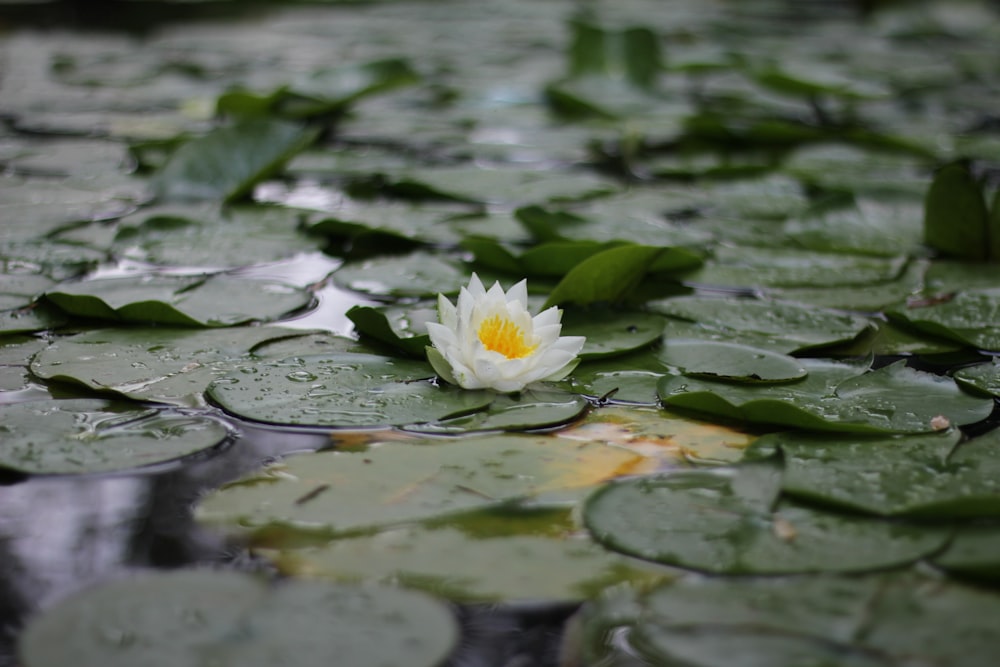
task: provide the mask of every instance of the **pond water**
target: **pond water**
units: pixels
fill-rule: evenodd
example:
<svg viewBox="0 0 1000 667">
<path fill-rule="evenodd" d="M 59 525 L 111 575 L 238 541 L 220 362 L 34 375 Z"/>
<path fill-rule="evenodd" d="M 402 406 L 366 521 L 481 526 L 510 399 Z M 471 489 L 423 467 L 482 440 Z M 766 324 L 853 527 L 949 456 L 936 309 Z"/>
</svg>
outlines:
<svg viewBox="0 0 1000 667">
<path fill-rule="evenodd" d="M 1000 616 L 1000 431 L 995 430 L 1000 348 L 1000 8 L 982 0 L 912 2 L 404 0 L 373 2 L 0 2 L 0 665 L 290 664 L 507 666 L 691 664 L 987 664 L 1000 646 L 992 627 Z M 474 275 L 507 289 L 526 278 L 530 312 L 561 306 L 563 335 L 587 337 L 569 376 L 512 393 L 457 387 L 427 362 L 427 323 L 439 320 L 438 294 L 453 301 Z"/>
</svg>

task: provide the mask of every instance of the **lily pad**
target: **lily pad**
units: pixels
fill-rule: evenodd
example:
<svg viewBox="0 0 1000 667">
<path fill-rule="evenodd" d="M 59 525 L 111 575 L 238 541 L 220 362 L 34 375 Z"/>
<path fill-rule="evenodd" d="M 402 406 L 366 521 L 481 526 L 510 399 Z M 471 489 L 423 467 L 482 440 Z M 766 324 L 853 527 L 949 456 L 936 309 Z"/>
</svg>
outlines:
<svg viewBox="0 0 1000 667">
<path fill-rule="evenodd" d="M 656 350 L 644 350 L 621 356 L 584 361 L 576 368 L 568 380 L 563 381 L 565 385 L 572 390 L 605 401 L 653 405 L 658 402 L 657 387 L 660 378 L 668 374 L 670 370 L 659 357 Z"/>
<path fill-rule="evenodd" d="M 706 261 L 706 265 L 685 278 L 693 285 L 748 288 L 864 286 L 893 280 L 899 276 L 907 261 L 905 255 L 889 258 L 801 250 L 722 246 L 716 249 L 712 258 Z"/>
<path fill-rule="evenodd" d="M 32 303 L 52 285 L 54 281 L 44 275 L 29 273 L 24 274 L 9 273 L 0 275 L 0 311 L 19 309 Z"/>
<path fill-rule="evenodd" d="M 169 572 L 148 572 L 81 591 L 33 619 L 19 643 L 18 654 L 26 667 L 73 663 L 123 667 L 141 664 L 153 667 L 184 667 L 201 663 L 223 667 L 272 665 L 278 660 L 289 667 L 312 666 L 336 656 L 337 664 L 346 667 L 399 664 L 427 667 L 441 667 L 458 640 L 458 625 L 447 606 L 420 593 L 396 589 L 291 581 L 269 584 L 258 577 L 231 571 L 181 570 Z"/>
<path fill-rule="evenodd" d="M 969 524 L 958 527 L 954 536 L 947 549 L 933 558 L 932 562 L 937 566 L 960 576 L 977 578 L 995 581 L 1000 578 L 1000 527 L 991 522 L 990 524 Z"/>
<path fill-rule="evenodd" d="M 587 360 L 618 356 L 650 345 L 661 338 L 664 325 L 664 318 L 658 315 L 637 311 L 625 311 L 595 308 L 585 309 L 570 308 L 564 311 L 562 319 L 562 335 L 566 336 L 577 335 L 586 336 L 586 341 L 580 355 L 580 359 Z"/>
<path fill-rule="evenodd" d="M 959 385 L 976 390 L 995 397 L 1000 398 L 1000 362 L 995 356 L 991 362 L 965 367 L 955 372 L 953 376 Z"/>
<path fill-rule="evenodd" d="M 948 531 L 903 526 L 875 519 L 825 513 L 786 501 L 777 503 L 780 470 L 760 464 L 726 472 L 686 471 L 613 483 L 601 488 L 588 499 L 584 511 L 584 522 L 597 540 L 614 550 L 665 564 L 720 574 L 784 574 L 808 572 L 851 572 L 872 570 L 911 562 L 939 549 L 948 541 Z"/>
<path fill-rule="evenodd" d="M 216 380 L 208 389 L 208 396 L 228 412 L 253 421 L 294 426 L 315 426 L 341 428 L 363 428 L 431 422 L 484 409 L 494 401 L 494 395 L 484 391 L 468 391 L 433 384 L 434 370 L 425 362 L 362 354 L 338 354 L 305 356 L 258 363 Z"/>
<path fill-rule="evenodd" d="M 789 433 L 765 436 L 753 447 L 779 447 L 783 453 L 785 469 L 782 481 L 783 491 L 796 497 L 873 514 L 947 518 L 1000 516 L 1000 464 L 997 459 L 1000 448 L 1000 438 L 991 431 L 956 448 L 960 433 L 951 428 L 947 433 L 899 438 L 848 438 Z"/>
<path fill-rule="evenodd" d="M 173 460 L 217 446 L 229 437 L 229 430 L 218 421 L 208 417 L 96 399 L 68 399 L 31 401 L 0 406 L 0 430 L 5 434 L 0 449 L 0 466 L 33 474 L 66 474 L 93 473 L 125 470 Z"/>
<path fill-rule="evenodd" d="M 1000 597 L 993 593 L 935 577 L 906 572 L 879 575 L 764 578 L 724 578 L 684 577 L 645 593 L 613 588 L 582 610 L 582 654 L 588 664 L 624 665 L 637 663 L 664 665 L 708 665 L 737 664 L 743 666 L 823 664 L 847 667 L 886 667 L 903 664 L 917 656 L 928 663 L 972 667 L 991 661 L 997 645 L 991 626 L 993 616 L 1000 612 Z"/>
<path fill-rule="evenodd" d="M 913 370 L 898 362 L 874 371 L 860 373 L 850 365 L 826 361 L 803 359 L 802 364 L 809 374 L 805 379 L 779 385 L 745 386 L 686 377 L 666 376 L 659 381 L 658 392 L 664 407 L 680 408 L 718 417 L 818 431 L 833 431 L 859 433 L 925 433 L 937 430 L 935 418 L 942 415 L 948 424 L 963 425 L 978 422 L 988 417 L 993 407 L 992 400 L 972 396 L 959 389 L 951 379 Z"/>
<path fill-rule="evenodd" d="M 157 327 L 96 330 L 58 339 L 35 356 L 31 363 L 32 373 L 43 380 L 76 383 L 99 392 L 112 392 L 138 400 L 193 406 L 204 405 L 203 393 L 214 379 L 258 360 L 251 352 L 271 342 L 293 338 L 300 339 L 308 333 L 298 330 L 264 327 L 241 328 L 230 330 L 204 330 Z"/>
<path fill-rule="evenodd" d="M 144 209 L 121 220 L 112 247 L 119 256 L 160 265 L 223 268 L 246 266 L 251 264 L 273 262 L 317 249 L 320 244 L 297 229 L 305 213 L 288 208 L 256 206 L 234 206 L 221 209 L 215 205 L 186 206 L 172 205 Z"/>
<path fill-rule="evenodd" d="M 280 538 L 264 542 L 258 551 L 270 559 L 284 574 L 345 581 L 366 581 L 400 584 L 460 602 L 575 601 L 592 597 L 606 587 L 626 583 L 647 584 L 662 579 L 665 574 L 636 561 L 607 551 L 580 532 L 565 509 L 513 510 L 514 509 L 481 510 L 457 517 L 388 529 L 373 535 L 342 538 L 306 547 L 285 546 Z"/>
<path fill-rule="evenodd" d="M 744 345 L 731 343 L 671 338 L 667 340 L 657 355 L 666 365 L 677 369 L 685 376 L 706 378 L 747 384 L 788 382 L 804 378 L 807 373 L 805 368 L 796 360 L 791 357 Z"/>
<path fill-rule="evenodd" d="M 618 474 L 626 473 L 643 460 L 639 455 L 606 445 L 544 436 L 516 435 L 491 435 L 458 440 L 436 439 L 414 442 L 383 442 L 364 451 L 331 451 L 300 455 L 229 485 L 204 498 L 197 509 L 198 521 L 238 532 L 250 531 L 258 540 L 266 540 L 270 534 L 300 533 L 304 536 L 326 538 L 381 529 L 403 523 L 440 518 L 532 499 L 552 492 L 586 488 Z"/>
<path fill-rule="evenodd" d="M 45 299 L 72 315 L 100 319 L 186 326 L 217 327 L 233 326 L 255 320 L 265 321 L 275 319 L 308 305 L 313 298 L 309 292 L 283 283 L 224 274 L 186 276 L 146 274 L 146 275 L 99 278 L 72 283 L 64 283 L 46 292 Z"/>
<path fill-rule="evenodd" d="M 533 389 L 520 392 L 515 396 L 500 394 L 485 409 L 468 414 L 449 417 L 430 423 L 422 423 L 406 426 L 406 430 L 417 432 L 457 434 L 481 431 L 504 431 L 548 428 L 568 423 L 580 417 L 591 405 L 584 397 L 572 393 L 541 389 Z"/>
<path fill-rule="evenodd" d="M 903 309 L 890 310 L 886 314 L 894 320 L 934 336 L 944 337 L 982 350 L 1000 351 L 1000 288 L 975 291 L 967 291 L 945 297 L 939 301 L 935 300 L 929 305 L 919 304 Z"/>
<path fill-rule="evenodd" d="M 229 202 L 245 197 L 256 184 L 278 171 L 290 158 L 315 140 L 319 131 L 301 125 L 273 119 L 251 117 L 242 119 L 232 125 L 218 128 L 200 138 L 194 139 L 177 149 L 154 177 L 153 186 L 159 198 L 165 200 L 209 200 Z"/>
<path fill-rule="evenodd" d="M 355 306 L 347 311 L 346 315 L 352 321 L 359 332 L 380 342 L 391 346 L 410 356 L 423 359 L 427 357 L 425 348 L 430 345 L 430 339 L 425 326 L 420 326 L 421 322 L 427 322 L 422 316 L 427 315 L 431 321 L 437 321 L 437 310 L 420 309 L 417 322 L 411 313 L 413 309 L 395 307 L 379 308 L 368 306 Z M 413 328 L 421 330 L 419 332 L 412 330 Z"/>
<path fill-rule="evenodd" d="M 359 262 L 346 263 L 333 274 L 333 281 L 342 288 L 379 297 L 406 297 L 429 298 L 441 294 L 456 294 L 468 281 L 468 274 L 455 262 L 429 253 L 418 252 L 402 257 L 379 257 Z"/>
</svg>

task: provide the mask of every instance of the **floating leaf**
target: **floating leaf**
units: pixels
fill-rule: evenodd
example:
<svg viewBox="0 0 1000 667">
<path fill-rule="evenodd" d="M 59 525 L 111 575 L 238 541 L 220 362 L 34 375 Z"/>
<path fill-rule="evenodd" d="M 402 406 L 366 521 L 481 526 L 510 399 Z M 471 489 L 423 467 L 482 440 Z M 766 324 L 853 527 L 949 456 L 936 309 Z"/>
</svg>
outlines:
<svg viewBox="0 0 1000 667">
<path fill-rule="evenodd" d="M 202 523 L 221 524 L 231 530 L 250 530 L 262 541 L 274 530 L 279 535 L 288 530 L 322 538 L 380 529 L 402 523 L 437 518 L 532 499 L 546 493 L 585 488 L 635 468 L 643 461 L 639 455 L 606 445 L 542 436 L 516 435 L 491 435 L 454 440 L 440 439 L 412 442 L 384 442 L 365 451 L 320 452 L 292 457 L 278 467 L 257 473 L 211 494 L 200 503 L 196 514 Z"/>
<path fill-rule="evenodd" d="M 932 301 L 929 305 L 919 304 L 903 309 L 889 310 L 886 315 L 896 321 L 932 335 L 947 338 L 975 348 L 991 351 L 1000 351 L 1000 302 L 1000 288 L 963 292 L 944 298 L 939 302 Z"/>
<path fill-rule="evenodd" d="M 219 330 L 175 329 L 159 327 L 96 330 L 58 339 L 35 356 L 31 363 L 32 373 L 45 380 L 77 383 L 99 392 L 113 392 L 138 400 L 196 406 L 204 404 L 203 393 L 214 379 L 256 360 L 251 351 L 269 342 L 291 338 L 301 339 L 307 332 L 281 328 L 259 327 Z M 303 350 L 304 342 L 297 346 Z"/>
<path fill-rule="evenodd" d="M 1000 398 L 1000 363 L 995 356 L 993 362 L 964 367 L 954 373 L 953 377 L 959 385 Z"/>
<path fill-rule="evenodd" d="M 271 320 L 308 305 L 313 298 L 309 292 L 283 283 L 224 274 L 190 276 L 176 275 L 147 275 L 100 278 L 60 285 L 46 292 L 46 299 L 68 313 L 77 316 L 100 319 L 187 326 L 218 327 L 232 326 L 255 320 Z"/>
<path fill-rule="evenodd" d="M 765 436 L 754 447 L 779 447 L 784 454 L 785 470 L 782 481 L 783 491 L 794 496 L 874 514 L 953 518 L 958 517 L 1000 517 L 1000 439 L 992 432 L 965 443 L 952 453 L 961 434 L 955 428 L 945 433 L 901 438 L 880 438 L 876 439 L 833 437 L 790 433 Z"/>
<path fill-rule="evenodd" d="M 954 162 L 943 166 L 937 172 L 925 197 L 924 236 L 927 244 L 947 256 L 982 261 L 990 258 L 991 231 L 989 225 L 989 216 L 981 186 L 973 177 L 966 163 Z"/>
<path fill-rule="evenodd" d="M 661 476 L 634 479 L 607 485 L 589 497 L 584 510 L 584 522 L 597 540 L 612 549 L 661 563 L 721 574 L 778 574 L 807 572 L 871 570 L 911 562 L 942 547 L 949 535 L 946 531 L 901 526 L 880 520 L 824 513 L 785 501 L 775 507 L 779 486 L 779 472 L 769 466 L 757 465 L 726 472 L 683 471 Z"/>
<path fill-rule="evenodd" d="M 663 574 L 634 560 L 606 551 L 580 532 L 570 518 L 568 509 L 523 510 L 499 509 L 474 512 L 457 517 L 384 530 L 374 535 L 342 538 L 314 546 L 289 548 L 278 538 L 261 550 L 283 573 L 343 581 L 369 581 L 402 584 L 457 601 L 476 602 L 574 601 L 595 596 L 602 588 L 627 582 L 648 583 L 661 579 Z"/>
<path fill-rule="evenodd" d="M 638 311 L 624 311 L 596 308 L 583 309 L 571 308 L 564 311 L 562 319 L 562 336 L 581 335 L 587 338 L 579 357 L 585 360 L 618 356 L 649 345 L 659 340 L 663 332 L 664 320 L 661 316 Z"/>
<path fill-rule="evenodd" d="M 169 200 L 209 200 L 231 202 L 245 197 L 256 184 L 278 171 L 290 158 L 314 141 L 318 131 L 304 128 L 300 125 L 272 119 L 251 117 L 242 119 L 232 125 L 218 128 L 203 137 L 192 140 L 178 148 L 153 178 L 153 186 L 159 198 Z"/>
<path fill-rule="evenodd" d="M 974 423 L 986 418 L 992 410 L 992 401 L 972 396 L 961 391 L 951 379 L 913 370 L 898 362 L 874 371 L 859 373 L 851 366 L 834 362 L 802 359 L 802 364 L 809 374 L 804 380 L 779 385 L 745 386 L 686 377 L 666 376 L 659 381 L 658 392 L 664 406 L 692 410 L 706 415 L 810 430 L 862 433 L 926 433 L 936 430 L 935 417 L 944 416 L 950 424 L 961 425 Z"/>
<path fill-rule="evenodd" d="M 207 417 L 96 399 L 71 399 L 67 400 L 41 400 L 0 406 L 0 431 L 4 435 L 0 450 L 0 465 L 26 473 L 44 474 L 95 473 L 130 469 L 172 460 L 216 446 L 228 438 L 229 432 L 220 422 Z"/>
<path fill-rule="evenodd" d="M 420 593 L 396 589 L 288 581 L 270 585 L 261 578 L 233 571 L 177 570 L 169 572 L 149 572 L 80 591 L 33 619 L 19 643 L 18 652 L 24 667 L 77 663 L 119 667 L 132 667 L 140 664 L 161 667 L 186 667 L 197 663 L 229 667 L 259 667 L 280 661 L 289 667 L 310 667 L 334 657 L 341 667 L 366 667 L 377 664 L 404 664 L 419 667 L 440 667 L 458 640 L 458 626 L 448 607 Z"/>
<path fill-rule="evenodd" d="M 806 371 L 799 362 L 791 357 L 744 345 L 732 343 L 670 338 L 666 340 L 658 356 L 668 366 L 675 368 L 688 377 L 698 377 L 742 383 L 777 383 L 793 381 L 805 377 Z"/>
<path fill-rule="evenodd" d="M 366 306 L 355 306 L 347 311 L 346 315 L 352 321 L 359 332 L 399 350 L 410 356 L 423 359 L 427 357 L 425 348 L 430 345 L 430 339 L 426 332 L 426 327 L 419 327 L 423 333 L 412 331 L 401 331 L 399 325 L 410 321 L 407 315 L 409 309 L 389 309 Z M 437 312 L 432 310 L 433 316 L 432 321 L 437 321 Z M 390 319 L 391 314 L 400 316 Z"/>
<path fill-rule="evenodd" d="M 431 298 L 442 292 L 447 295 L 457 293 L 468 281 L 467 273 L 455 262 L 429 253 L 417 252 L 403 257 L 380 257 L 354 263 L 346 263 L 333 274 L 333 280 L 338 286 L 358 292 L 379 296 Z"/>
<path fill-rule="evenodd" d="M 547 299 L 545 307 L 570 303 L 581 305 L 604 302 L 615 303 L 627 298 L 658 259 L 664 249 L 637 245 L 624 245 L 600 252 L 577 264 L 557 285 Z"/>
<path fill-rule="evenodd" d="M 480 431 L 502 431 L 539 429 L 563 425 L 580 417 L 589 407 L 588 401 L 581 396 L 565 392 L 540 389 L 531 389 L 520 392 L 515 396 L 499 395 L 485 409 L 469 414 L 450 417 L 433 422 L 406 426 L 407 430 L 418 432 L 455 434 Z"/>
<path fill-rule="evenodd" d="M 991 627 L 994 615 L 1000 612 L 1000 596 L 936 577 L 906 572 L 863 576 L 839 577 L 723 578 L 685 577 L 642 594 L 615 588 L 584 608 L 580 622 L 583 638 L 582 654 L 588 664 L 625 664 L 694 665 L 837 665 L 845 667 L 887 667 L 912 661 L 915 655 L 930 664 L 972 667 L 991 662 L 997 643 Z"/>
</svg>

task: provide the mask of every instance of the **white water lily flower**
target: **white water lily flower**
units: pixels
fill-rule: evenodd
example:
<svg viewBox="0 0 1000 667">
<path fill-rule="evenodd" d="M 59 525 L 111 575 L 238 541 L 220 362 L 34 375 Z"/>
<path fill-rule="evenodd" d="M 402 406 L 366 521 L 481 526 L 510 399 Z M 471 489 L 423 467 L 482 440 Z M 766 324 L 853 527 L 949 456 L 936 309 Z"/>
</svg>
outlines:
<svg viewBox="0 0 1000 667">
<path fill-rule="evenodd" d="M 487 292 L 477 275 L 473 273 L 468 287 L 461 289 L 456 306 L 441 294 L 438 298 L 439 323 L 427 322 L 427 328 L 433 347 L 427 347 L 428 358 L 437 373 L 448 382 L 469 389 L 493 389 L 500 392 L 515 392 L 534 382 L 559 380 L 567 376 L 578 364 L 577 356 L 586 341 L 582 336 L 560 336 L 562 311 L 554 306 L 533 317 L 527 309 L 527 294 L 526 281 L 522 280 L 505 293 L 498 281 Z"/>
</svg>

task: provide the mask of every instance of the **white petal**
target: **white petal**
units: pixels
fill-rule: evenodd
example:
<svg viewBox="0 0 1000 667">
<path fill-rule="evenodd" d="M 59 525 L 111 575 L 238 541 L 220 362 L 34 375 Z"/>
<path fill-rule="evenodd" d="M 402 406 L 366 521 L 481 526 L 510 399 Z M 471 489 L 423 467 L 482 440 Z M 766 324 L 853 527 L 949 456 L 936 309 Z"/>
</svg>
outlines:
<svg viewBox="0 0 1000 667">
<path fill-rule="evenodd" d="M 562 311 L 557 307 L 553 306 L 540 313 L 534 317 L 534 326 L 539 327 L 557 324 L 561 321 Z"/>
<path fill-rule="evenodd" d="M 477 299 L 480 298 L 487 293 L 480 279 L 474 271 L 470 277 L 470 281 L 467 289 L 470 294 Z"/>
<path fill-rule="evenodd" d="M 523 279 L 509 289 L 506 294 L 506 299 L 508 303 L 513 301 L 521 304 L 526 308 L 528 303 L 527 298 L 527 294 L 526 279 Z"/>
<path fill-rule="evenodd" d="M 441 324 L 453 330 L 457 327 L 458 320 L 456 307 L 443 294 L 438 294 L 438 317 Z"/>
<path fill-rule="evenodd" d="M 568 352 L 575 356 L 580 352 L 586 341 L 586 337 L 582 336 L 564 336 L 566 337 L 561 337 L 553 344 L 551 349 L 560 350 Z"/>
</svg>

